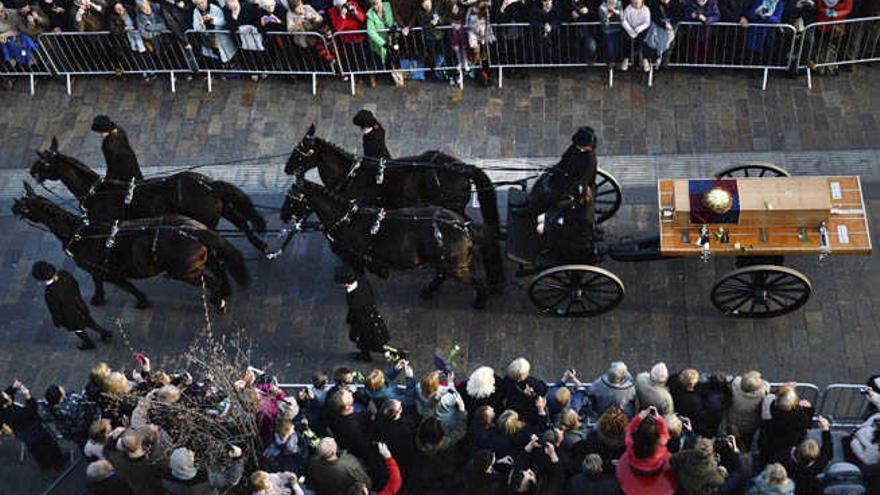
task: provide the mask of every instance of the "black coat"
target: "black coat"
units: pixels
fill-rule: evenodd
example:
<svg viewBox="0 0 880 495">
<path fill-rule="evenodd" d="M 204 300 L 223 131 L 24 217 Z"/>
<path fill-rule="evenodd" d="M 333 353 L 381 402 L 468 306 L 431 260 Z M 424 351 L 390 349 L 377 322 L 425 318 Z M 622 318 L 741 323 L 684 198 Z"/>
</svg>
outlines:
<svg viewBox="0 0 880 495">
<path fill-rule="evenodd" d="M 811 466 L 806 466 L 799 463 L 793 453 L 790 453 L 780 460 L 786 469 L 789 478 L 795 482 L 795 491 L 796 495 L 820 495 L 822 491 L 821 485 L 817 477 L 825 469 L 832 457 L 833 450 L 832 437 L 830 431 L 823 431 L 822 434 L 820 453 L 818 459 Z"/>
<path fill-rule="evenodd" d="M 393 457 L 397 462 L 402 474 L 403 482 L 408 486 L 413 485 L 414 479 L 418 474 L 419 459 L 422 454 L 417 450 L 415 441 L 416 433 L 416 427 L 413 420 L 405 415 L 396 421 L 389 421 L 381 418 L 376 421 L 376 436 L 379 441 L 386 443 Z"/>
<path fill-rule="evenodd" d="M 547 383 L 529 375 L 525 380 L 518 382 L 509 377 L 505 377 L 501 383 L 502 388 L 505 399 L 505 407 L 516 411 L 519 415 L 521 420 L 531 424 L 539 423 L 541 420 L 538 416 L 538 412 L 535 406 L 535 401 L 538 396 L 546 396 L 548 390 Z M 527 385 L 534 391 L 534 395 L 528 396 L 524 391 Z"/>
<path fill-rule="evenodd" d="M 570 478 L 567 484 L 565 494 L 568 495 L 579 495 L 583 494 L 598 495 L 617 495 L 621 493 L 619 485 L 615 476 L 608 472 L 604 472 L 595 477 L 586 473 L 580 473 Z"/>
<path fill-rule="evenodd" d="M 117 127 L 110 132 L 103 140 L 102 145 L 102 150 L 107 167 L 106 178 L 113 179 L 125 182 L 129 182 L 131 178 L 142 179 L 143 178 L 137 158 L 129 142 L 125 131 L 121 128 Z"/>
<path fill-rule="evenodd" d="M 0 409 L 0 425 L 8 425 L 13 431 L 17 439 L 27 446 L 32 456 L 42 468 L 62 466 L 65 460 L 54 438 L 43 425 L 38 413 L 36 400 L 31 397 L 22 405 L 14 403 L 4 409 Z M 16 390 L 10 387 L 4 391 L 14 399 Z"/>
<path fill-rule="evenodd" d="M 382 350 L 382 346 L 388 343 L 389 337 L 385 323 L 375 306 L 375 301 L 372 288 L 367 277 L 362 276 L 357 278 L 357 287 L 351 291 L 346 291 L 346 298 L 348 305 L 348 312 L 345 320 L 350 326 L 350 340 L 356 343 L 359 349 L 378 352 Z"/>
<path fill-rule="evenodd" d="M 69 330 L 81 330 L 87 327 L 92 321 L 88 307 L 82 297 L 76 279 L 68 272 L 64 270 L 57 271 L 58 279 L 45 289 L 45 300 L 51 314 L 53 323 L 57 327 L 63 327 Z"/>
<path fill-rule="evenodd" d="M 721 21 L 728 22 L 739 22 L 740 18 L 745 16 L 747 11 L 755 2 L 752 0 L 719 0 L 718 5 L 721 17 Z"/>
<path fill-rule="evenodd" d="M 764 460 L 769 460 L 783 456 L 791 448 L 797 445 L 804 437 L 807 431 L 811 427 L 814 411 L 813 407 L 803 407 L 799 405 L 788 411 L 777 408 L 775 402 L 770 408 L 771 419 L 763 421 L 759 437 L 759 450 Z"/>
<path fill-rule="evenodd" d="M 330 426 L 338 443 L 340 449 L 346 450 L 361 460 L 374 483 L 379 485 L 388 479 L 384 462 L 373 443 L 374 437 L 374 426 L 368 415 L 364 411 L 343 416 L 333 415 Z"/>
<path fill-rule="evenodd" d="M 543 174 L 536 182 L 529 194 L 529 208 L 537 214 L 543 213 L 569 199 L 570 195 L 578 192 L 578 186 L 594 188 L 597 171 L 597 159 L 595 151 L 580 151 L 572 144 L 565 152 L 557 165 Z"/>
<path fill-rule="evenodd" d="M 373 130 L 368 133 L 363 135 L 363 154 L 367 157 L 391 159 L 391 155 L 386 145 L 385 138 L 385 130 L 380 126 L 378 127 L 374 127 Z"/>
<path fill-rule="evenodd" d="M 114 472 L 110 477 L 98 482 L 91 482 L 87 484 L 90 493 L 96 495 L 132 495 L 133 493 L 126 482 L 121 477 Z"/>
</svg>

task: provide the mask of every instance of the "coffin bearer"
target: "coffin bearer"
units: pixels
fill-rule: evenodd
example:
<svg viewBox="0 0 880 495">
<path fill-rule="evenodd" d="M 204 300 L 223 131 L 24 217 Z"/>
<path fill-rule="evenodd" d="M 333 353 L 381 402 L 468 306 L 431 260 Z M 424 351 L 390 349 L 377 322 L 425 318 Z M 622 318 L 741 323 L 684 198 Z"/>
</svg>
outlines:
<svg viewBox="0 0 880 495">
<path fill-rule="evenodd" d="M 390 159 L 391 155 L 387 148 L 385 140 L 385 130 L 370 111 L 364 109 L 357 112 L 353 119 L 353 124 L 360 128 L 363 136 L 363 153 L 366 157 Z"/>
<path fill-rule="evenodd" d="M 106 115 L 99 115 L 94 118 L 91 129 L 103 137 L 101 148 L 105 159 L 107 169 L 105 178 L 129 183 L 133 177 L 139 181 L 143 178 L 137 158 L 129 142 L 125 131 L 119 127 Z"/>
<path fill-rule="evenodd" d="M 87 334 L 84 328 L 90 328 L 98 333 L 102 341 L 109 341 L 112 336 L 111 332 L 103 328 L 93 319 L 87 306 L 81 295 L 77 280 L 66 270 L 57 271 L 53 265 L 43 261 L 37 261 L 32 268 L 32 276 L 36 279 L 45 283 L 45 300 L 51 314 L 53 322 L 56 327 L 63 327 L 72 332 L 83 341 L 77 347 L 82 350 L 95 349 L 95 344 Z"/>
<path fill-rule="evenodd" d="M 389 333 L 383 318 L 375 306 L 375 302 L 372 288 L 366 275 L 357 275 L 349 266 L 337 267 L 335 278 L 336 282 L 345 288 L 348 307 L 346 321 L 349 325 L 349 339 L 356 344 L 359 351 L 354 358 L 367 362 L 371 361 L 371 352 L 383 352 L 389 340 Z"/>
</svg>

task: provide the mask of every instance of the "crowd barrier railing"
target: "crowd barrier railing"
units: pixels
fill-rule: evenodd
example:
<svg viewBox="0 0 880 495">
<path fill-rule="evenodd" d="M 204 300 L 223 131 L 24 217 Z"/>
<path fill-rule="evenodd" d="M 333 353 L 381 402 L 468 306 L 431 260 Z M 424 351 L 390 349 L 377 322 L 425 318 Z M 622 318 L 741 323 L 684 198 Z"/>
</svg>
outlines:
<svg viewBox="0 0 880 495">
<path fill-rule="evenodd" d="M 822 398 L 817 410 L 818 414 L 827 418 L 834 428 L 851 428 L 859 425 L 868 417 L 870 410 L 870 404 L 865 395 L 866 386 L 853 384 L 829 384 L 823 391 Z"/>
<path fill-rule="evenodd" d="M 255 30 L 235 33 L 223 30 L 195 31 L 191 30 L 185 34 L 192 48 L 198 71 L 206 75 L 209 93 L 213 88 L 213 74 L 228 74 L 249 75 L 254 77 L 275 76 L 310 76 L 312 84 L 312 95 L 317 93 L 317 75 L 334 75 L 335 50 L 331 41 L 316 32 L 274 32 L 260 33 Z"/>
<path fill-rule="evenodd" d="M 581 23 L 564 23 L 548 32 L 541 27 L 526 23 L 515 23 L 493 24 L 494 42 L 489 45 L 489 65 L 498 72 L 498 86 L 503 88 L 503 69 L 508 68 L 588 67 L 609 67 L 607 61 L 610 49 L 619 56 L 622 39 L 619 23 L 613 23 L 618 29 L 616 33 L 606 35 L 603 30 L 604 25 L 600 22 L 585 22 Z M 609 86 L 613 86 L 613 69 L 609 69 Z"/>
<path fill-rule="evenodd" d="M 29 91 L 31 95 L 35 94 L 36 81 L 36 77 L 41 76 L 52 76 L 51 66 L 41 46 L 37 44 L 29 49 L 22 46 L 23 53 L 22 60 L 8 61 L 4 58 L 0 56 L 0 76 L 20 78 L 27 77 L 29 81 Z M 23 43 L 21 40 L 17 43 Z"/>
<path fill-rule="evenodd" d="M 147 40 L 136 31 L 118 34 L 107 31 L 99 32 L 78 32 L 44 33 L 39 36 L 39 43 L 50 62 L 53 73 L 65 77 L 66 81 L 67 93 L 72 94 L 72 76 L 115 75 L 135 74 L 150 78 L 161 74 L 169 76 L 172 93 L 176 90 L 175 75 L 179 73 L 194 72 L 198 69 L 191 61 L 191 56 L 187 51 L 170 32 L 160 33 Z"/>
<path fill-rule="evenodd" d="M 794 385 L 795 391 L 799 398 L 810 402 L 818 412 L 819 403 L 822 393 L 819 387 L 814 384 L 806 382 L 770 382 L 771 391 L 774 392 L 783 385 Z"/>
<path fill-rule="evenodd" d="M 876 17 L 859 18 L 813 23 L 808 25 L 800 35 L 802 37 L 797 57 L 797 69 L 806 71 L 808 87 L 812 88 L 812 71 L 825 71 L 840 66 L 880 61 L 880 16 Z"/>
<path fill-rule="evenodd" d="M 451 26 L 440 26 L 435 29 L 441 36 L 436 37 L 430 32 L 419 27 L 408 29 L 406 36 L 401 29 L 388 29 L 376 30 L 376 34 L 383 39 L 385 52 L 384 62 L 377 43 L 373 43 L 367 30 L 340 31 L 333 34 L 333 43 L 335 47 L 342 73 L 349 77 L 351 94 L 355 94 L 356 76 L 388 74 L 398 78 L 407 73 L 413 76 L 417 74 L 426 78 L 432 77 L 438 80 L 449 80 L 457 77 L 457 85 L 463 88 L 464 68 L 448 43 Z"/>
<path fill-rule="evenodd" d="M 707 24 L 688 21 L 677 24 L 675 38 L 670 48 L 666 65 L 670 67 L 763 70 L 762 89 L 766 89 L 769 70 L 789 70 L 797 49 L 796 37 L 797 31 L 794 26 L 786 24 L 750 24 L 744 28 L 737 23 L 721 22 Z"/>
</svg>

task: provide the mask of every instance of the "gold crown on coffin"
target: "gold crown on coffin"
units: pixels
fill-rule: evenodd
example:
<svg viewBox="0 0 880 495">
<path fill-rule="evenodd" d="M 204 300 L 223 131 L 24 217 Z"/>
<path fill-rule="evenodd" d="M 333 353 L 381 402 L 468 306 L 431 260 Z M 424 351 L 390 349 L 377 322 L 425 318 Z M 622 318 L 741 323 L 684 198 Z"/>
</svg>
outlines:
<svg viewBox="0 0 880 495">
<path fill-rule="evenodd" d="M 729 192 L 721 188 L 714 188 L 703 195 L 702 202 L 704 206 L 716 214 L 720 215 L 729 211 L 733 206 L 733 197 Z"/>
</svg>

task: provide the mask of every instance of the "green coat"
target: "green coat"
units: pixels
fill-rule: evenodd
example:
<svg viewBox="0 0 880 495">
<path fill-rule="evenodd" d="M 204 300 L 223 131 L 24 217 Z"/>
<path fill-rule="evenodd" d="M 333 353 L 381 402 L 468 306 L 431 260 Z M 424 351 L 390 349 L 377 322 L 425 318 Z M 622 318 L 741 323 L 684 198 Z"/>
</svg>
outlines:
<svg viewBox="0 0 880 495">
<path fill-rule="evenodd" d="M 385 64 L 387 55 L 388 33 L 382 31 L 394 27 L 395 23 L 390 2 L 383 2 L 384 21 L 371 7 L 366 16 L 367 18 L 366 23 L 367 33 L 370 43 L 371 50 L 379 56 L 383 64 Z"/>
</svg>

